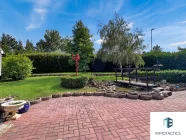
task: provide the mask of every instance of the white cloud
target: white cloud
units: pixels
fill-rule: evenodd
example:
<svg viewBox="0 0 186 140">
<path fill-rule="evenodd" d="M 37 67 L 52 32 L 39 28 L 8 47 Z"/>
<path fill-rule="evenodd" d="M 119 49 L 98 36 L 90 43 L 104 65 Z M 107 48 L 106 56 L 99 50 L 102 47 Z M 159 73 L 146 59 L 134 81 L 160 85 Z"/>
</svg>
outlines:
<svg viewBox="0 0 186 140">
<path fill-rule="evenodd" d="M 132 22 L 128 24 L 128 27 L 131 29 L 132 28 L 134 23 Z"/>
<path fill-rule="evenodd" d="M 88 8 L 87 15 L 92 17 L 100 15 L 98 16 L 107 16 L 107 18 L 109 14 L 113 14 L 115 12 L 119 12 L 122 7 L 124 0 L 120 0 L 110 1 L 105 2 L 102 0 L 100 0 L 99 3 L 93 3 L 89 9 Z"/>
<path fill-rule="evenodd" d="M 43 8 L 35 8 L 34 11 L 35 12 L 40 15 L 41 19 L 44 20 L 47 12 L 47 10 Z"/>
<path fill-rule="evenodd" d="M 185 21 L 180 22 L 178 23 L 185 24 L 186 24 L 186 19 Z"/>
<path fill-rule="evenodd" d="M 32 10 L 30 14 L 30 17 L 29 24 L 26 28 L 26 30 L 29 30 L 38 28 L 42 26 L 46 21 L 47 15 L 49 12 L 53 12 L 62 6 L 65 2 L 65 0 L 61 1 L 63 0 L 26 0 L 24 1 L 30 2 L 33 6 Z"/>
<path fill-rule="evenodd" d="M 96 44 L 101 45 L 103 41 L 102 39 L 99 39 L 95 41 Z"/>
<path fill-rule="evenodd" d="M 25 30 L 30 30 L 34 29 L 39 28 L 40 25 L 32 24 L 31 24 L 25 28 L 27 29 Z"/>
<path fill-rule="evenodd" d="M 184 42 L 179 42 L 170 44 L 170 46 L 177 46 L 182 45 L 186 45 L 186 41 L 182 41 Z"/>
</svg>

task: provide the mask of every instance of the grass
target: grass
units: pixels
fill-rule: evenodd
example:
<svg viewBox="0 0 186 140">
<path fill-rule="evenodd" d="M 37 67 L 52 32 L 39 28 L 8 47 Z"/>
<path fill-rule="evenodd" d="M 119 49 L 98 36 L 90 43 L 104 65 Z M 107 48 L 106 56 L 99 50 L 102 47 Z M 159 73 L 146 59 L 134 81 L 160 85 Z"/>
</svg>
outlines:
<svg viewBox="0 0 186 140">
<path fill-rule="evenodd" d="M 42 97 L 50 95 L 56 93 L 60 93 L 78 91 L 78 92 L 85 91 L 92 91 L 92 92 L 96 91 L 96 88 L 84 87 L 86 88 L 76 89 L 70 89 L 62 88 L 60 85 L 60 77 L 55 77 L 51 76 L 47 77 L 47 76 L 45 77 L 31 77 L 24 80 L 8 82 L 1 82 L 0 85 L 0 98 L 6 97 L 10 95 L 12 95 L 16 96 L 16 99 L 22 99 L 27 100 L 34 99 L 38 97 Z"/>
<path fill-rule="evenodd" d="M 0 83 L 0 98 L 3 98 L 11 95 L 16 96 L 16 99 L 20 99 L 29 100 L 34 99 L 38 97 L 41 97 L 48 96 L 55 93 L 73 92 L 75 91 L 79 92 L 86 91 L 91 91 L 93 92 L 97 90 L 96 88 L 90 87 L 86 87 L 79 89 L 70 89 L 62 88 L 60 85 L 60 77 L 56 76 L 44 76 L 40 77 L 31 77 L 24 80 L 17 81 L 1 82 Z M 96 81 L 113 81 L 115 80 L 115 76 L 93 76 Z M 118 88 L 118 90 L 122 90 L 127 91 L 129 90 L 125 88 Z M 91 77 L 91 74 L 89 73 L 85 74 L 81 74 L 84 75 Z M 121 80 L 121 77 L 118 77 L 118 80 Z"/>
</svg>

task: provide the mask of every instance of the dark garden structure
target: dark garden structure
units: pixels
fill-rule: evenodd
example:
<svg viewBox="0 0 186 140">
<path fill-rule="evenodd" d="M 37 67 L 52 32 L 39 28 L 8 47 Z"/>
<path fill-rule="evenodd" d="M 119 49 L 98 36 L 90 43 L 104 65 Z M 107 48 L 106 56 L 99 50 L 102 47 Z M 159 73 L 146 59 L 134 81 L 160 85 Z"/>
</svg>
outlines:
<svg viewBox="0 0 186 140">
<path fill-rule="evenodd" d="M 157 78 L 156 73 L 157 70 L 159 70 L 155 67 L 150 67 L 146 68 L 122 68 L 122 71 L 121 68 L 117 68 L 113 69 L 115 70 L 115 75 L 116 79 L 115 82 L 125 86 L 133 86 L 142 88 L 151 89 L 157 86 L 156 83 Z M 145 71 L 145 75 L 141 76 L 142 75 L 138 75 L 138 70 L 143 71 Z M 152 73 L 150 76 L 149 71 L 153 71 L 153 75 Z M 118 80 L 118 77 L 122 77 L 121 79 L 123 80 Z M 125 76 L 126 78 L 127 76 L 128 80 L 124 79 Z M 119 73 L 121 74 L 118 74 Z"/>
</svg>

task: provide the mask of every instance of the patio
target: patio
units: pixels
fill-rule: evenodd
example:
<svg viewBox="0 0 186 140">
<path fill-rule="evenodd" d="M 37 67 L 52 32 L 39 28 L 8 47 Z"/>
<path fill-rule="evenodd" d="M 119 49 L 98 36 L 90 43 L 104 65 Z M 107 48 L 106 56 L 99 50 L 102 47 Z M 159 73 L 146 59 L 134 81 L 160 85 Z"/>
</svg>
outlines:
<svg viewBox="0 0 186 140">
<path fill-rule="evenodd" d="M 92 96 L 86 97 L 82 96 L 78 97 L 67 97 L 48 100 L 32 106 L 30 110 L 26 113 L 22 115 L 22 117 L 15 121 L 11 121 L 15 124 L 0 138 L 0 140 L 33 140 L 37 139 L 42 140 L 110 140 L 149 140 L 150 116 L 150 112 L 163 112 L 167 111 L 176 112 L 181 112 L 186 111 L 186 96 L 185 91 L 181 92 L 175 92 L 172 96 L 160 101 L 153 100 L 149 101 L 135 100 L 123 99 L 104 97 L 98 97 Z"/>
</svg>

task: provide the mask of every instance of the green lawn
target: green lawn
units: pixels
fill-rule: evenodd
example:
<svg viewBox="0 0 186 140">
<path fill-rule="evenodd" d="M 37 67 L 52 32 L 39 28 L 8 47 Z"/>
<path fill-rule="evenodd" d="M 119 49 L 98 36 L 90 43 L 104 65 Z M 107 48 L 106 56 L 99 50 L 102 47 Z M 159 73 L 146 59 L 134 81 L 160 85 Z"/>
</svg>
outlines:
<svg viewBox="0 0 186 140">
<path fill-rule="evenodd" d="M 0 98 L 6 97 L 12 95 L 16 96 L 16 99 L 23 99 L 27 100 L 34 99 L 38 97 L 42 97 L 50 95 L 56 93 L 72 92 L 77 91 L 79 92 L 84 91 L 91 91 L 93 92 L 97 90 L 96 88 L 88 87 L 83 88 L 79 89 L 70 89 L 62 88 L 60 85 L 60 77 L 56 76 L 44 76 L 40 77 L 31 77 L 24 80 L 16 81 L 4 82 L 0 82 Z M 95 80 L 100 81 L 104 80 L 105 81 L 113 81 L 115 80 L 115 76 L 93 76 Z M 85 74 L 88 76 L 88 75 L 90 76 L 89 74 Z M 120 78 L 117 79 L 121 79 L 121 76 Z M 120 88 L 119 90 L 121 90 Z"/>
<path fill-rule="evenodd" d="M 46 96 L 56 93 L 61 93 L 71 91 L 71 92 L 76 91 L 80 91 L 78 92 L 85 91 L 96 91 L 96 88 L 91 88 L 87 87 L 80 89 L 67 89 L 60 87 L 60 77 L 55 77 L 51 76 L 49 77 L 32 77 L 28 78 L 25 80 L 9 82 L 1 82 L 0 85 L 0 98 L 10 96 L 8 95 L 13 95 L 17 96 L 16 99 L 23 99 L 27 100 L 32 99 L 39 97 Z"/>
</svg>

